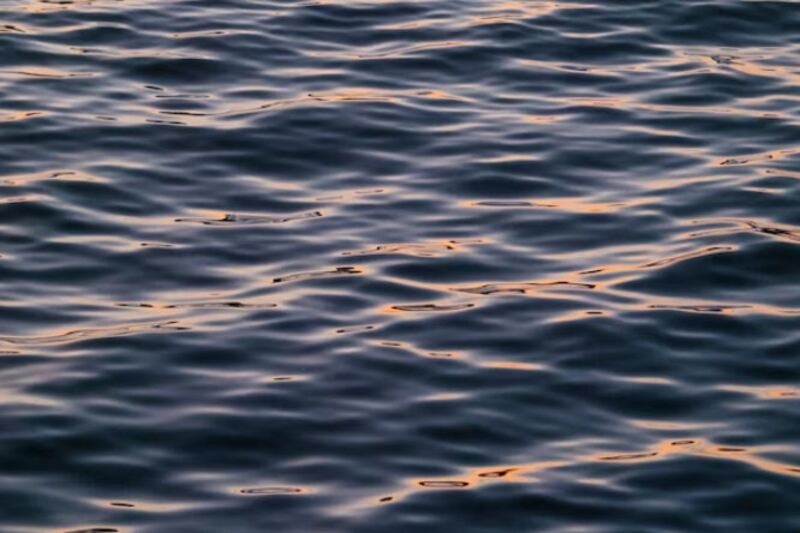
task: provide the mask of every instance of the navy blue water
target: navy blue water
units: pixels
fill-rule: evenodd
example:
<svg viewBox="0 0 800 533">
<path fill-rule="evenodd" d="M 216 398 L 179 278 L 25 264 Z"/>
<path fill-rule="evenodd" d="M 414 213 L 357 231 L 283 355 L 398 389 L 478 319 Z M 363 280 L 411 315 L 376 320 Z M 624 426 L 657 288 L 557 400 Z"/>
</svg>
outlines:
<svg viewBox="0 0 800 533">
<path fill-rule="evenodd" d="M 184 533 L 629 532 L 798 532 L 800 522 L 800 2 L 750 0 L 500 1 L 486 0 L 1 0 L 0 22 L 0 532 Z"/>
</svg>

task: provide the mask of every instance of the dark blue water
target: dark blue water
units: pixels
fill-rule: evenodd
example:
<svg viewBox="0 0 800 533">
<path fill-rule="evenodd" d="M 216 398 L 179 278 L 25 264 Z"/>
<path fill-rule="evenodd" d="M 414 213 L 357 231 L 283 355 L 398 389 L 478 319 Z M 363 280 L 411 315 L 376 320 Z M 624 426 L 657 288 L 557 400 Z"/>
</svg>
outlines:
<svg viewBox="0 0 800 533">
<path fill-rule="evenodd" d="M 192 533 L 797 532 L 800 526 L 800 8 L 798 1 L 695 0 L 503 1 L 483 0 L 0 0 L 0 532 Z"/>
</svg>

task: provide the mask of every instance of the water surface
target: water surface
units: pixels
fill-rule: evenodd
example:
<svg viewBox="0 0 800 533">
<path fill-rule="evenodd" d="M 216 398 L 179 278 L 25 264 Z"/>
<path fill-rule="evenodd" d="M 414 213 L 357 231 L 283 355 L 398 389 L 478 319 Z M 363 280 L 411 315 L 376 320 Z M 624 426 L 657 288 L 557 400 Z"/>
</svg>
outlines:
<svg viewBox="0 0 800 533">
<path fill-rule="evenodd" d="M 0 529 L 3 533 L 406 532 L 790 532 L 800 530 L 800 6 L 796 1 L 694 0 L 511 1 L 473 0 L 4 0 L 0 6 Z"/>
</svg>

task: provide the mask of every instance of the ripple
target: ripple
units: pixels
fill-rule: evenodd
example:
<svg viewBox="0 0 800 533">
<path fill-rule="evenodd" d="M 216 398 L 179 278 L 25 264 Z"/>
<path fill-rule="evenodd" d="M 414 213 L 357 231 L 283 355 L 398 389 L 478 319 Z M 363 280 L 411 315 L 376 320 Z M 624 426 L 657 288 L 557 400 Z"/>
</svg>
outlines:
<svg viewBox="0 0 800 533">
<path fill-rule="evenodd" d="M 800 241 L 800 230 L 792 228 L 781 227 L 762 224 L 758 222 L 749 220 L 715 220 L 695 221 L 695 223 L 718 224 L 724 224 L 733 225 L 734 229 L 717 229 L 691 233 L 691 237 L 704 237 L 731 234 L 742 232 L 753 232 L 772 236 L 790 241 Z"/>
<path fill-rule="evenodd" d="M 247 225 L 282 224 L 296 221 L 310 219 L 324 216 L 321 211 L 314 211 L 313 212 L 303 213 L 295 215 L 281 216 L 248 215 L 224 214 L 219 218 L 213 219 L 198 217 L 176 218 L 174 222 L 183 223 L 192 223 L 210 226 L 230 226 Z"/>
<path fill-rule="evenodd" d="M 188 328 L 179 325 L 178 321 L 168 321 L 155 323 L 126 325 L 97 328 L 88 328 L 71 330 L 65 332 L 39 336 L 13 337 L 9 336 L 0 337 L 0 343 L 22 346 L 35 346 L 69 344 L 86 340 L 121 336 L 145 332 L 157 332 L 162 331 L 166 332 L 187 330 Z"/>
<path fill-rule="evenodd" d="M 537 282 L 515 283 L 486 284 L 478 287 L 458 288 L 453 290 L 464 293 L 484 295 L 503 294 L 527 294 L 533 291 L 551 288 L 565 288 L 594 289 L 595 285 L 591 284 L 570 282 L 566 281 L 554 281 L 552 282 Z"/>
<path fill-rule="evenodd" d="M 800 230 L 800 116 L 800 9 L 791 1 L 555 1 L 249 0 L 9 0 L 0 4 L 0 403 L 4 422 L 0 442 L 0 532 L 282 531 L 287 533 L 449 531 L 796 531 L 800 466 L 797 432 Z"/>
<path fill-rule="evenodd" d="M 245 495 L 260 496 L 276 496 L 300 494 L 306 492 L 304 489 L 293 487 L 285 487 L 275 486 L 273 487 L 261 487 L 242 489 L 241 488 L 240 493 Z"/>
<path fill-rule="evenodd" d="M 202 308 L 217 309 L 272 309 L 279 306 L 273 303 L 249 303 L 237 301 L 223 301 L 219 302 L 213 301 L 211 302 L 199 302 L 179 304 L 134 303 L 122 303 L 116 304 L 120 307 L 152 309 L 159 309 Z"/>
<path fill-rule="evenodd" d="M 417 304 L 395 305 L 390 307 L 391 310 L 396 311 L 413 313 L 424 312 L 448 312 L 464 310 L 475 307 L 475 304 L 470 303 L 445 305 L 428 303 L 430 304 Z"/>
<path fill-rule="evenodd" d="M 456 243 L 453 241 L 445 243 L 428 243 L 416 244 L 412 243 L 406 244 L 390 244 L 378 245 L 372 248 L 361 250 L 343 252 L 342 255 L 349 256 L 374 255 L 399 254 L 420 257 L 439 257 L 443 255 L 457 250 Z"/>
<path fill-rule="evenodd" d="M 30 175 L 16 176 L 5 178 L 2 181 L 3 184 L 15 186 L 27 185 L 33 182 L 44 180 L 75 181 L 80 182 L 104 183 L 102 178 L 79 172 L 63 170 L 61 171 L 39 173 Z"/>
<path fill-rule="evenodd" d="M 311 279 L 321 278 L 335 276 L 340 276 L 359 275 L 364 273 L 364 271 L 352 266 L 342 266 L 333 269 L 298 273 L 274 278 L 272 283 L 284 283 L 300 281 Z"/>
<path fill-rule="evenodd" d="M 440 489 L 463 488 L 469 486 L 469 483 L 464 481 L 420 481 L 419 485 L 426 488 Z"/>
</svg>

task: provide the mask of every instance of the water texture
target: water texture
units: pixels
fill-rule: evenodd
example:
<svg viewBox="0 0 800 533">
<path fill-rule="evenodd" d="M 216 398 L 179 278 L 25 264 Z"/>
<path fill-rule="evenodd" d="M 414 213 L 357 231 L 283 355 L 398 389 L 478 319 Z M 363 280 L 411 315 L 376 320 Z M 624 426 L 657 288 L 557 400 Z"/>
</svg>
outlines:
<svg viewBox="0 0 800 533">
<path fill-rule="evenodd" d="M 169 533 L 800 532 L 800 1 L 695 0 L 504 1 L 482 0 L 1 0 L 0 13 L 0 532 Z"/>
</svg>

